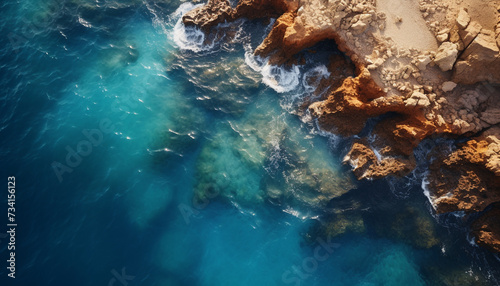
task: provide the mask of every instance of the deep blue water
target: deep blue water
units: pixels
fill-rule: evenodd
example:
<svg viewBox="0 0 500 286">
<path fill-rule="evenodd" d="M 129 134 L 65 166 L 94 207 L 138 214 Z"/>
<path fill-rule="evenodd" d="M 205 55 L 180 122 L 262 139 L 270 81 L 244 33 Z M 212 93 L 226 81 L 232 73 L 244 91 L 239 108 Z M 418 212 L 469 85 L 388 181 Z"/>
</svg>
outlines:
<svg viewBox="0 0 500 286">
<path fill-rule="evenodd" d="M 0 251 L 0 285 L 498 285 L 500 264 L 498 258 L 470 244 L 464 223 L 454 215 L 435 217 L 420 186 L 422 169 L 405 179 L 357 182 L 342 161 L 351 140 L 320 133 L 308 115 L 301 112 L 302 99 L 314 90 L 314 80 L 326 75 L 323 56 L 336 51 L 331 45 L 308 57 L 306 66 L 287 69 L 265 65 L 249 53 L 261 40 L 270 25 L 257 21 L 225 26 L 220 38 L 207 45 L 199 31 L 185 28 L 177 22 L 182 14 L 194 6 L 176 1 L 89 1 L 81 0 L 17 1 L 7 0 L 0 4 L 2 40 L 0 55 L 1 79 L 0 145 L 2 178 L 16 176 L 16 279 L 7 278 L 7 186 L 2 193 Z"/>
</svg>

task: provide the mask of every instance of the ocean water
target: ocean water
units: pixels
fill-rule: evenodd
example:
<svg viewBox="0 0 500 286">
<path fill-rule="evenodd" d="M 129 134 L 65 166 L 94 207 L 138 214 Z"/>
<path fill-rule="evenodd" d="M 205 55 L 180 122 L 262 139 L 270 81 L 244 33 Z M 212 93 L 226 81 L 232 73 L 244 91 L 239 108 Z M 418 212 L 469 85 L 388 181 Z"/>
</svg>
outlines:
<svg viewBox="0 0 500 286">
<path fill-rule="evenodd" d="M 5 0 L 0 5 L 2 40 L 0 55 L 1 79 L 0 146 L 2 177 L 16 177 L 16 279 L 8 278 L 7 214 L 0 225 L 0 285 L 499 285 L 500 259 L 474 245 L 459 215 L 434 215 L 421 186 L 424 165 L 407 178 L 358 182 L 341 162 L 353 138 L 341 138 L 319 131 L 301 104 L 311 96 L 319 80 L 328 75 L 324 61 L 330 53 L 338 53 L 332 43 L 324 43 L 306 56 L 307 66 L 286 68 L 267 65 L 265 59 L 256 58 L 250 53 L 262 40 L 273 22 L 249 21 L 223 25 L 216 37 L 207 40 L 200 31 L 184 27 L 178 19 L 195 5 L 181 1 Z M 7 186 L 2 194 L 0 212 L 7 212 Z"/>
</svg>

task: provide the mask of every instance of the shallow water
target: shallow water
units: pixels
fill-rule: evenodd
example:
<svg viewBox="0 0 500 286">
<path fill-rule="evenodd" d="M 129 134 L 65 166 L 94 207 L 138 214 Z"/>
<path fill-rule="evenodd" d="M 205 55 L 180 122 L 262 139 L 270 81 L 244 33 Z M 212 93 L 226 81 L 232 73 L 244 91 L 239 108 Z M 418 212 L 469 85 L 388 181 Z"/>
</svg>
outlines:
<svg viewBox="0 0 500 286">
<path fill-rule="evenodd" d="M 0 53 L 2 100 L 1 107 L 2 173 L 4 177 L 15 175 L 17 186 L 17 268 L 15 281 L 7 277 L 7 268 L 0 267 L 1 285 L 126 285 L 116 278 L 126 276 L 128 285 L 497 285 L 499 262 L 494 256 L 469 244 L 464 223 L 454 216 L 433 217 L 421 187 L 421 170 L 415 173 L 415 180 L 357 182 L 341 161 L 351 140 L 320 133 L 306 113 L 299 112 L 301 101 L 314 90 L 315 78 L 327 75 L 321 53 L 307 58 L 307 66 L 287 69 L 270 66 L 249 53 L 261 40 L 269 26 L 257 21 L 223 26 L 220 38 L 208 43 L 197 30 L 186 30 L 179 22 L 180 15 L 194 6 L 176 1 L 32 1 L 5 1 L 1 5 L 3 43 Z M 9 253 L 2 235 L 0 253 L 5 259 Z"/>
</svg>

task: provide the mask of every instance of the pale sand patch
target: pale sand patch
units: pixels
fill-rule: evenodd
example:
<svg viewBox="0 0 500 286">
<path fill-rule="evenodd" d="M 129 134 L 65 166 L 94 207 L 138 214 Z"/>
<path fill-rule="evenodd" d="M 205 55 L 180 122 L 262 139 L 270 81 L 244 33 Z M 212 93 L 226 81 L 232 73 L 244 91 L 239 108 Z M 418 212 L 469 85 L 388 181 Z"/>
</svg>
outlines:
<svg viewBox="0 0 500 286">
<path fill-rule="evenodd" d="M 394 42 L 399 46 L 403 48 L 414 48 L 421 51 L 432 50 L 437 50 L 438 45 L 434 35 L 429 30 L 419 8 L 418 0 L 377 0 L 377 10 L 380 12 L 384 12 L 387 16 L 385 31 L 381 31 L 381 35 L 387 37 L 391 37 Z M 402 22 L 396 24 L 398 16 L 402 18 Z"/>
</svg>

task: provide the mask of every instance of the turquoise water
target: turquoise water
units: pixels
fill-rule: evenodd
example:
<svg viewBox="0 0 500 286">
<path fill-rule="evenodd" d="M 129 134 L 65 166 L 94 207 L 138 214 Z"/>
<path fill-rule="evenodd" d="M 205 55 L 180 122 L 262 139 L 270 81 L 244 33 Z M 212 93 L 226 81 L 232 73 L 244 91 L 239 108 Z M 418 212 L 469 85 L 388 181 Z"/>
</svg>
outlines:
<svg viewBox="0 0 500 286">
<path fill-rule="evenodd" d="M 2 98 L 0 133 L 3 177 L 16 176 L 17 223 L 16 279 L 7 278 L 7 267 L 0 267 L 2 285 L 497 285 L 499 262 L 494 256 L 470 244 L 464 224 L 454 215 L 434 217 L 420 186 L 420 170 L 408 179 L 357 182 L 341 162 L 352 138 L 341 138 L 319 132 L 301 104 L 327 72 L 324 63 L 328 53 L 337 52 L 330 43 L 317 47 L 318 53 L 307 56 L 307 66 L 286 69 L 267 65 L 249 52 L 259 44 L 270 25 L 258 21 L 222 26 L 219 39 L 207 42 L 199 31 L 186 29 L 178 23 L 180 15 L 194 6 L 176 1 L 16 1 L 1 3 L 3 41 L 0 53 Z M 6 239 L 0 235 L 1 262 L 8 258 Z"/>
</svg>

